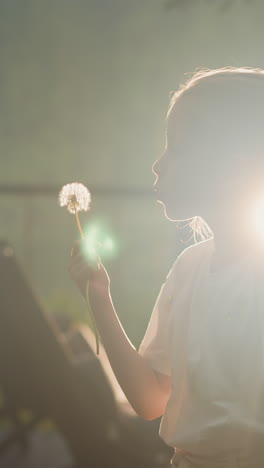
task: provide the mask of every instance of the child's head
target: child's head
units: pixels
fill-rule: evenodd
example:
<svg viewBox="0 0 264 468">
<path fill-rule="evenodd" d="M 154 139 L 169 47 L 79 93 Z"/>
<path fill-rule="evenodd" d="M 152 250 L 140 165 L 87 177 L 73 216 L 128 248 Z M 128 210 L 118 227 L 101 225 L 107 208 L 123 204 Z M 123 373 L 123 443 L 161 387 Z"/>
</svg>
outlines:
<svg viewBox="0 0 264 468">
<path fill-rule="evenodd" d="M 212 233 L 206 223 L 213 229 L 217 223 L 234 222 L 247 216 L 247 211 L 258 195 L 264 192 L 264 69 L 226 67 L 221 69 L 198 71 L 172 96 L 167 117 L 167 138 L 165 150 L 160 159 L 154 163 L 153 170 L 157 176 L 157 196 L 164 205 L 167 217 L 172 220 L 189 220 L 192 228 L 203 236 L 203 232 L 210 236 Z"/>
</svg>

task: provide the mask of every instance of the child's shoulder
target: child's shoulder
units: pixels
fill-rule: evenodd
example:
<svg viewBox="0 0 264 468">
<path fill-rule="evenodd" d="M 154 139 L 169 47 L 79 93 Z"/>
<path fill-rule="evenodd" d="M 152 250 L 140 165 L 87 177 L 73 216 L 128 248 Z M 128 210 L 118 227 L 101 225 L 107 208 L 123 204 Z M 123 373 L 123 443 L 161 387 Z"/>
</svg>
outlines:
<svg viewBox="0 0 264 468">
<path fill-rule="evenodd" d="M 210 238 L 200 242 L 193 244 L 184 249 L 179 255 L 176 260 L 176 262 L 178 261 L 182 263 L 186 263 L 187 264 L 201 258 L 206 254 L 211 252 L 214 248 L 214 238 Z"/>
<path fill-rule="evenodd" d="M 176 258 L 174 262 L 167 278 L 176 275 L 181 277 L 185 277 L 185 276 L 190 274 L 193 269 L 202 259 L 206 255 L 210 254 L 214 248 L 214 242 L 213 237 L 204 241 L 198 242 L 200 243 L 193 244 L 184 249 Z"/>
<path fill-rule="evenodd" d="M 204 241 L 198 242 L 189 246 L 182 250 L 182 251 L 176 258 L 172 266 L 170 273 L 173 273 L 181 275 L 188 274 L 206 255 L 210 255 L 214 248 L 214 240 L 215 239 L 211 238 Z"/>
<path fill-rule="evenodd" d="M 196 267 L 206 254 L 207 255 L 211 253 L 214 246 L 214 242 L 213 238 L 205 240 L 187 247 L 177 256 L 169 272 L 166 277 L 167 288 L 174 287 L 175 281 L 183 283 L 188 279 L 192 279 L 192 272 L 195 271 Z"/>
</svg>

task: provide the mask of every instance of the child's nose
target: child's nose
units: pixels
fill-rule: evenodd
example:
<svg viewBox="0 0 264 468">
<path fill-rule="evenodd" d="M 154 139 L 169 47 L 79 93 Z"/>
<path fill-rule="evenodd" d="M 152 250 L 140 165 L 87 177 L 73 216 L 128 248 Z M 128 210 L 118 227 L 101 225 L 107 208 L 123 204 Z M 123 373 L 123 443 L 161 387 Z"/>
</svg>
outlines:
<svg viewBox="0 0 264 468">
<path fill-rule="evenodd" d="M 156 160 L 154 164 L 152 166 L 152 172 L 158 177 L 160 177 L 166 170 L 166 166 L 164 158 L 164 153 L 160 158 Z"/>
<path fill-rule="evenodd" d="M 154 174 L 155 175 L 158 177 L 159 173 L 158 175 L 158 164 L 159 160 L 156 160 L 152 166 L 152 171 Z"/>
</svg>

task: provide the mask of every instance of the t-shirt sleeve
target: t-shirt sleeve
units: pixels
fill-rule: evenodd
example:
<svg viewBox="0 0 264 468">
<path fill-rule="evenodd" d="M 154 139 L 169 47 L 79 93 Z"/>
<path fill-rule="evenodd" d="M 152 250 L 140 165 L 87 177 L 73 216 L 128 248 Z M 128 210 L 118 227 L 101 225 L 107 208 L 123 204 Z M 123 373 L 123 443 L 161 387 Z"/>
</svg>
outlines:
<svg viewBox="0 0 264 468">
<path fill-rule="evenodd" d="M 167 276 L 165 281 L 162 285 L 150 318 L 145 334 L 139 348 L 139 354 L 143 356 L 148 361 L 152 368 L 162 373 L 171 376 L 171 368 L 169 354 L 169 338 L 170 324 L 172 313 L 171 307 L 172 299 L 175 283 L 175 269 L 178 258 L 177 258 Z"/>
</svg>

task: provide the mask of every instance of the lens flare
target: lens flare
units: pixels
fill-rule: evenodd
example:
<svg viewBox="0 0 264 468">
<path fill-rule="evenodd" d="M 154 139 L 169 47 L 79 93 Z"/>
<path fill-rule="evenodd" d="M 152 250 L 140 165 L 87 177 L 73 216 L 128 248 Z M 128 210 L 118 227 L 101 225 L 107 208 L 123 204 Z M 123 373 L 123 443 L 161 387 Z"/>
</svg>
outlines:
<svg viewBox="0 0 264 468">
<path fill-rule="evenodd" d="M 105 251 L 109 251 L 108 252 L 113 250 L 114 246 L 113 240 L 109 237 L 105 239 L 103 243 L 103 247 Z"/>
<path fill-rule="evenodd" d="M 90 260 L 95 261 L 100 257 L 102 260 L 114 257 L 116 254 L 116 250 L 115 243 L 111 235 L 107 232 L 101 227 L 97 224 L 94 224 L 89 226 L 89 227 L 85 229 L 84 240 L 84 252 Z"/>
</svg>

